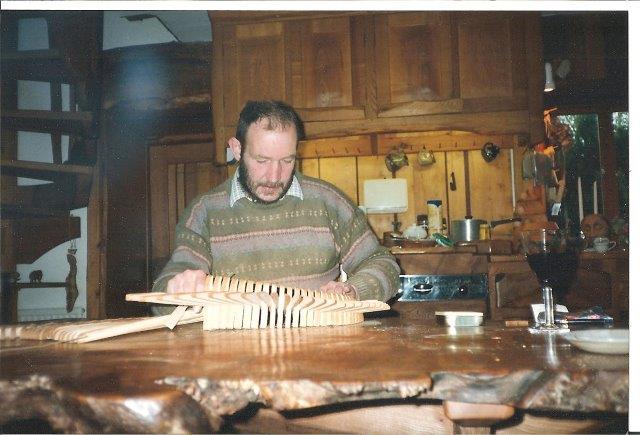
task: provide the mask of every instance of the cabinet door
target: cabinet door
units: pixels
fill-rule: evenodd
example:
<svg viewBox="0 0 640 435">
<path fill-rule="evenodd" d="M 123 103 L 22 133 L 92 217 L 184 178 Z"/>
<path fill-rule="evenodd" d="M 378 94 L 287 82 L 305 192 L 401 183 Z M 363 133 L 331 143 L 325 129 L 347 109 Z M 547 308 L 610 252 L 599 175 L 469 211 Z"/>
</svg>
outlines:
<svg viewBox="0 0 640 435">
<path fill-rule="evenodd" d="M 223 92 L 224 98 L 224 113 L 226 125 L 235 125 L 239 113 L 247 100 L 273 99 L 286 100 L 287 96 L 285 90 L 285 47 L 284 24 L 280 22 L 267 22 L 263 23 L 237 24 L 222 24 L 221 29 L 223 41 L 223 78 L 223 90 L 213 89 L 215 99 L 218 92 Z M 218 138 L 222 140 L 227 138 Z"/>
<path fill-rule="evenodd" d="M 298 108 L 324 108 L 329 107 L 352 106 L 353 102 L 352 87 L 352 56 L 350 32 L 351 27 L 349 17 L 302 20 L 287 24 L 290 53 L 292 104 Z"/>
<path fill-rule="evenodd" d="M 466 12 L 455 15 L 455 19 L 458 45 L 457 52 L 459 71 L 459 82 L 460 96 L 464 101 L 466 111 L 473 108 L 475 104 L 486 109 L 495 106 L 495 110 L 526 108 L 526 72 L 523 68 L 526 64 L 524 41 L 524 23 L 521 18 L 513 14 L 503 13 Z"/>
<path fill-rule="evenodd" d="M 209 143 L 192 143 L 166 146 L 151 146 L 149 153 L 149 168 L 150 210 L 151 230 L 150 234 L 151 246 L 151 272 L 154 279 L 170 256 L 174 248 L 175 232 L 175 227 L 184 209 L 194 197 L 201 193 L 206 192 L 226 179 L 233 167 L 217 166 L 212 163 L 212 153 L 213 145 Z"/>
<path fill-rule="evenodd" d="M 419 13 L 407 13 L 387 14 L 377 15 L 375 23 L 376 41 L 376 66 L 377 98 L 384 117 L 384 111 L 399 105 L 404 106 L 405 115 L 411 115 L 451 111 L 448 109 L 442 110 L 446 103 L 425 105 L 405 104 L 411 102 L 441 102 L 452 97 L 451 29 L 450 24 L 450 14 L 446 12 L 427 12 Z M 393 116 L 403 115 L 402 109 L 395 107 Z"/>
</svg>

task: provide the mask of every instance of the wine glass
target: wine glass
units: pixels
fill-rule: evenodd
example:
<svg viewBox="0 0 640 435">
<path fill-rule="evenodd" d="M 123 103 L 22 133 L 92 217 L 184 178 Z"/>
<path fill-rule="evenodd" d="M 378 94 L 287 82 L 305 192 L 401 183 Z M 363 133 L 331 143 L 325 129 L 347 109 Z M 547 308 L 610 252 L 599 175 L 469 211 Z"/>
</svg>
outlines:
<svg viewBox="0 0 640 435">
<path fill-rule="evenodd" d="M 560 229 L 537 229 L 522 231 L 522 248 L 528 263 L 530 267 L 537 277 L 542 289 L 545 317 L 544 323 L 538 325 L 537 318 L 534 330 L 549 332 L 558 332 L 561 328 L 555 324 L 553 290 L 562 290 L 562 297 L 575 277 L 578 266 L 580 249 L 582 245 L 580 239 L 567 237 Z"/>
</svg>

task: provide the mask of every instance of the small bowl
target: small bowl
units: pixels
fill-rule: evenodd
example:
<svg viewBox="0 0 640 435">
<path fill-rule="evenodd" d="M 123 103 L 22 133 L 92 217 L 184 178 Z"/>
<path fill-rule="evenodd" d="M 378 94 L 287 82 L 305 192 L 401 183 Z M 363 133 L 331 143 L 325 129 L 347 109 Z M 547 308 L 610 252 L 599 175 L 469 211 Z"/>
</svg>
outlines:
<svg viewBox="0 0 640 435">
<path fill-rule="evenodd" d="M 437 323 L 452 327 L 475 327 L 480 326 L 483 322 L 483 312 L 459 311 L 436 311 L 435 314 Z"/>
</svg>

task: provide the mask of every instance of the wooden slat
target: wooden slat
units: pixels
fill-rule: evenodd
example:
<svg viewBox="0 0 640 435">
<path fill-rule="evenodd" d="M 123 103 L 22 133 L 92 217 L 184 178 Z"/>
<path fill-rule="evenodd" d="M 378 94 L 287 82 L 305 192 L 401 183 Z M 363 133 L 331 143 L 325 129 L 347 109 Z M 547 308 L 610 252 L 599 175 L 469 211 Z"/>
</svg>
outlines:
<svg viewBox="0 0 640 435">
<path fill-rule="evenodd" d="M 90 127 L 93 117 L 92 112 L 70 111 L 61 111 L 57 112 L 41 110 L 3 110 L 2 117 L 2 124 L 4 128 L 50 133 L 53 132 L 74 134 L 86 128 Z"/>
<path fill-rule="evenodd" d="M 62 175 L 85 175 L 90 176 L 93 171 L 93 167 L 89 166 L 66 164 L 62 164 L 35 162 L 18 160 L 1 160 L 1 166 L 3 175 L 11 175 L 52 181 L 57 179 Z"/>
</svg>

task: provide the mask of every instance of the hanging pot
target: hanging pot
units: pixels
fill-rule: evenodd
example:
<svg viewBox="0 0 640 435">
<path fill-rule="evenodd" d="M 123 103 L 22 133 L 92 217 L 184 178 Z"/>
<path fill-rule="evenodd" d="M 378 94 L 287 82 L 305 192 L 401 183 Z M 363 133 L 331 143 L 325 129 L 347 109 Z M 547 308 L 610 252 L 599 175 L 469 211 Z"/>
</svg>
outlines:
<svg viewBox="0 0 640 435">
<path fill-rule="evenodd" d="M 480 224 L 487 224 L 487 221 L 479 219 L 474 219 L 469 215 L 465 219 L 452 221 L 451 230 L 451 238 L 453 242 L 466 241 L 474 241 L 480 239 Z"/>
</svg>

